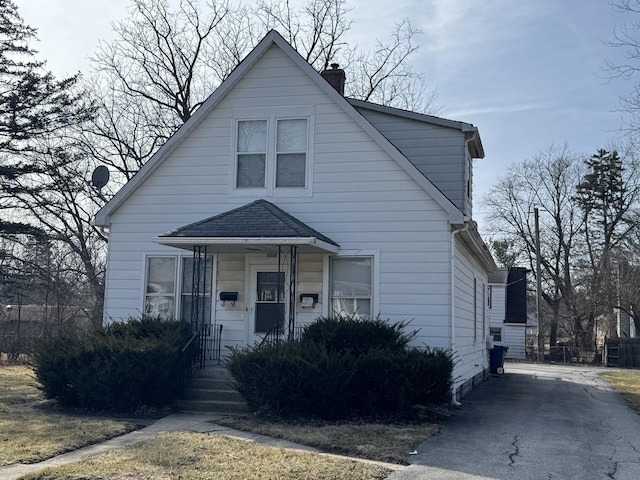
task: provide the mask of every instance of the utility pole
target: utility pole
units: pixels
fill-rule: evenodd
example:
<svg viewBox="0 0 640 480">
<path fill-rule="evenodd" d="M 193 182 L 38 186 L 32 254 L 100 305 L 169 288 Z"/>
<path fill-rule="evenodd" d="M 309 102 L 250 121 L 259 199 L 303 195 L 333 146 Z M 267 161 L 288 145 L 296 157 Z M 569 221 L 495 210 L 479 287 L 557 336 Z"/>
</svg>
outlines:
<svg viewBox="0 0 640 480">
<path fill-rule="evenodd" d="M 540 362 L 544 361 L 544 354 L 545 338 L 543 325 L 543 321 L 541 313 L 541 263 L 540 242 L 539 219 L 539 212 L 537 207 L 534 208 L 535 228 L 535 237 L 536 259 L 536 314 L 538 326 L 538 361 Z"/>
</svg>

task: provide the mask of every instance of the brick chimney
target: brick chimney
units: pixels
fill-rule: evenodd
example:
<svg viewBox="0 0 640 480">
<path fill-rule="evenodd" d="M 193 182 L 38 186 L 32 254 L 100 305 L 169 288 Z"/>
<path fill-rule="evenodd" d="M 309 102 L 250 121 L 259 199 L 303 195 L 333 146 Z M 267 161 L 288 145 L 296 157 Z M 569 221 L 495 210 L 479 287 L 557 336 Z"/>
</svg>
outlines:
<svg viewBox="0 0 640 480">
<path fill-rule="evenodd" d="M 321 72 L 322 77 L 339 93 L 344 96 L 344 92 L 346 77 L 344 70 L 339 68 L 339 64 L 335 63 L 330 65 L 332 69 L 327 69 Z"/>
</svg>

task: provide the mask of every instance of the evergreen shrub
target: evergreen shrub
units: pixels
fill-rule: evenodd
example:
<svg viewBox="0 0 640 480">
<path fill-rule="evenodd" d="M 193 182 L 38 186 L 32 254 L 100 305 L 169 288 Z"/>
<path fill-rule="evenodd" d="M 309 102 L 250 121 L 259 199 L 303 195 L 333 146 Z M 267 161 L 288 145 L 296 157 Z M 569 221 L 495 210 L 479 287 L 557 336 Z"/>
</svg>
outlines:
<svg viewBox="0 0 640 480">
<path fill-rule="evenodd" d="M 67 406 L 104 410 L 133 412 L 143 407 L 158 408 L 171 404 L 182 391 L 183 357 L 182 348 L 190 337 L 190 326 L 183 322 L 170 322 L 147 318 L 114 323 L 101 330 L 83 334 L 63 332 L 41 341 L 36 345 L 33 359 L 36 376 L 46 397 L 56 399 Z"/>
<path fill-rule="evenodd" d="M 235 380 L 236 386 L 254 411 L 279 415 L 306 415 L 332 419 L 362 416 L 395 415 L 411 415 L 417 405 L 445 404 L 449 401 L 452 382 L 453 360 L 450 352 L 442 349 L 416 348 L 406 345 L 416 334 L 404 334 L 405 322 L 390 324 L 380 319 L 366 320 L 350 318 L 323 318 L 305 328 L 300 340 L 284 341 L 246 347 L 231 348 L 226 364 Z"/>
<path fill-rule="evenodd" d="M 321 317 L 312 323 L 305 326 L 301 337 L 303 341 L 324 345 L 329 352 L 345 352 L 357 356 L 366 353 L 370 350 L 379 349 L 402 351 L 415 336 L 417 332 L 405 334 L 404 329 L 408 326 L 408 322 L 398 322 L 393 325 L 378 317 L 369 320 L 354 316 L 341 316 L 339 317 Z"/>
</svg>

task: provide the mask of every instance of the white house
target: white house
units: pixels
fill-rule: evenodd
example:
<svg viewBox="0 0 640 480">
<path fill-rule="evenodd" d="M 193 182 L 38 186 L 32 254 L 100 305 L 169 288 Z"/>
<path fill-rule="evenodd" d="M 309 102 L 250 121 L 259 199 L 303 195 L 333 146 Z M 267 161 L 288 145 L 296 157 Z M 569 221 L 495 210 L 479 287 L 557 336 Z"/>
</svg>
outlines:
<svg viewBox="0 0 640 480">
<path fill-rule="evenodd" d="M 508 347 L 506 358 L 526 359 L 526 338 L 528 323 L 526 296 L 526 277 L 527 269 L 519 267 L 501 268 L 489 274 L 489 292 L 488 303 L 489 333 L 494 343 Z"/>
<path fill-rule="evenodd" d="M 447 348 L 456 352 L 455 387 L 459 397 L 488 371 L 486 305 L 488 275 L 496 266 L 472 219 L 472 159 L 485 156 L 477 128 L 470 124 L 344 98 L 345 73 L 335 65 L 320 75 L 275 31 L 270 32 L 197 111 L 96 216 L 95 223 L 110 230 L 104 313 L 105 322 L 148 314 L 187 319 L 222 328 L 221 347 L 255 343 L 276 327 L 290 333 L 319 317 L 343 312 L 398 321 L 411 320 L 410 328 L 420 330 L 413 344 Z"/>
</svg>

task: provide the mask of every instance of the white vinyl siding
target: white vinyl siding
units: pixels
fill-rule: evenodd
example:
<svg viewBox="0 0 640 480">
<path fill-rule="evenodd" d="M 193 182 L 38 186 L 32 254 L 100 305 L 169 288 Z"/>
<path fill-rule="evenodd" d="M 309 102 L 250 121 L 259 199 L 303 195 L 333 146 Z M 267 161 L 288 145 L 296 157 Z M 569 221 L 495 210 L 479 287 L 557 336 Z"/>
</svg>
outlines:
<svg viewBox="0 0 640 480">
<path fill-rule="evenodd" d="M 526 326 L 523 324 L 505 324 L 502 329 L 502 339 L 501 344 L 508 347 L 508 351 L 506 353 L 506 358 L 521 359 L 525 359 L 526 355 L 525 349 L 526 339 L 525 341 Z"/>
<path fill-rule="evenodd" d="M 142 259 L 147 255 L 176 255 L 176 249 L 152 243 L 154 237 L 190 223 L 243 206 L 259 198 L 265 198 L 340 245 L 340 253 L 368 255 L 375 260 L 371 313 L 391 322 L 410 321 L 407 331 L 418 331 L 413 345 L 449 348 L 451 338 L 451 294 L 458 296 L 458 344 L 464 364 L 456 369 L 456 375 L 477 374 L 474 364 L 483 365 L 480 342 L 473 348 L 469 321 L 471 280 L 478 267 L 466 265 L 464 258 L 471 253 L 456 250 L 456 267 L 460 269 L 455 292 L 451 292 L 451 228 L 447 212 L 322 89 L 275 46 L 255 64 L 202 123 L 194 127 L 192 131 L 112 215 L 109 245 L 105 313 L 106 322 L 138 315 L 143 303 L 144 268 Z M 238 120 L 266 120 L 266 116 L 251 118 L 244 113 L 262 108 L 276 112 L 294 108 L 282 116 L 274 114 L 273 120 L 303 118 L 308 119 L 307 188 L 286 188 L 287 195 L 250 188 L 235 189 L 235 125 Z M 222 336 L 223 347 L 246 343 L 247 312 L 245 254 L 220 253 L 215 256 L 214 322 L 224 326 Z M 299 326 L 329 312 L 328 256 L 319 254 L 300 254 L 296 304 Z M 300 293 L 319 294 L 320 303 L 313 308 L 302 307 L 298 302 Z M 218 296 L 221 291 L 239 291 L 238 303 L 221 305 Z M 463 143 L 463 133 L 446 128 L 453 141 Z M 308 106 L 305 115 L 295 113 L 300 106 Z M 485 278 L 478 272 L 478 282 Z"/>
<path fill-rule="evenodd" d="M 478 285 L 487 281 L 487 274 L 473 257 L 466 245 L 456 235 L 455 240 L 455 263 L 456 267 L 455 276 L 455 348 L 458 360 L 454 367 L 455 388 L 459 387 L 468 379 L 480 374 L 488 367 L 486 340 L 487 331 L 481 330 L 481 313 L 478 308 L 479 304 L 482 300 L 482 294 L 479 290 Z"/>
</svg>

